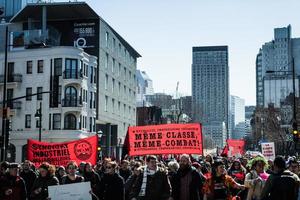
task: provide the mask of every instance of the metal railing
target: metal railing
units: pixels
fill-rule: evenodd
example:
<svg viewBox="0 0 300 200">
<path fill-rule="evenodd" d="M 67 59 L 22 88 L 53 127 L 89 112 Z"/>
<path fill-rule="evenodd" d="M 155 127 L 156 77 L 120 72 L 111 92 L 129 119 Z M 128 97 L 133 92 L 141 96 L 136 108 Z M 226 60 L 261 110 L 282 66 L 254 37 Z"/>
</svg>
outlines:
<svg viewBox="0 0 300 200">
<path fill-rule="evenodd" d="M 75 79 L 82 78 L 82 72 L 80 71 L 75 70 L 71 69 L 73 70 L 65 70 L 63 73 L 63 78 L 66 79 Z"/>
<path fill-rule="evenodd" d="M 10 74 L 8 75 L 7 76 L 7 81 L 8 83 L 15 82 L 22 82 L 22 74 Z M 2 73 L 0 76 L 0 83 L 4 83 L 4 76 Z"/>
<path fill-rule="evenodd" d="M 74 99 L 62 99 L 62 107 L 82 107 L 83 103 L 82 105 L 82 100 L 81 98 L 78 98 Z"/>
</svg>

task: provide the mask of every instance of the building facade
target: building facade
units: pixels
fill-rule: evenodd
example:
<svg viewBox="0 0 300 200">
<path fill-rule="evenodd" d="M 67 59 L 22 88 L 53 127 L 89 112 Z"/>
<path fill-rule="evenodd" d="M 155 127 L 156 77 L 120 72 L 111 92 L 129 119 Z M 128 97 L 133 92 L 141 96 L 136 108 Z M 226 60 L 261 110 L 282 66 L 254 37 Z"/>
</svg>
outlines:
<svg viewBox="0 0 300 200">
<path fill-rule="evenodd" d="M 267 108 L 269 104 L 274 104 L 274 106 L 279 107 L 282 100 L 286 98 L 290 93 L 293 93 L 293 66 L 295 67 L 296 95 L 299 96 L 299 85 L 298 76 L 300 72 L 300 53 L 300 38 L 291 38 L 292 29 L 290 25 L 282 28 L 274 28 L 274 39 L 271 41 L 264 44 L 259 51 L 256 60 L 256 88 L 257 106 L 263 107 Z"/>
<path fill-rule="evenodd" d="M 94 72 L 97 71 L 97 57 L 91 56 L 80 49 L 73 47 L 60 47 L 29 49 L 8 52 L 8 67 L 7 100 L 23 96 L 29 96 L 15 101 L 8 102 L 7 106 L 11 108 L 10 117 L 11 123 L 10 140 L 11 146 L 16 149 L 14 154 L 12 150 L 10 154 L 18 162 L 25 160 L 27 140 L 32 139 L 38 140 L 40 121 L 35 119 L 35 114 L 40 107 L 40 102 L 42 106 L 42 119 L 41 123 L 42 131 L 41 137 L 42 141 L 53 142 L 59 142 L 78 139 L 90 136 L 96 134 L 96 104 L 95 99 L 97 88 Z M 0 100 L 3 101 L 3 73 L 4 65 L 3 61 L 0 65 L 1 76 L 0 74 Z M 47 93 L 29 97 L 32 94 L 49 91 L 53 91 L 57 84 L 58 89 L 58 93 L 54 95 Z M 2 52 L 0 55 L 2 61 L 5 58 Z"/>
<path fill-rule="evenodd" d="M 93 73 L 94 79 L 89 81 L 95 81 L 96 91 L 93 95 L 87 88 L 83 94 L 87 99 L 92 95 L 94 100 L 96 116 L 96 128 L 95 132 L 101 136 L 101 144 L 103 152 L 103 156 L 120 156 L 121 147 L 124 141 L 128 126 L 136 124 L 136 68 L 137 58 L 141 56 L 130 45 L 127 41 L 123 38 L 106 22 L 87 4 L 83 2 L 61 2 L 59 3 L 45 3 L 29 4 L 14 16 L 11 20 L 9 26 L 9 32 L 10 50 L 26 50 L 36 48 L 41 45 L 55 47 L 70 47 L 80 49 L 89 56 L 95 56 L 97 65 L 95 70 L 92 71 L 88 65 L 87 69 L 87 73 Z M 55 84 L 51 90 L 57 90 L 55 99 L 59 99 L 58 98 L 60 84 Z M 76 61 L 71 61 L 71 72 L 76 65 L 81 66 L 81 60 L 79 65 Z M 0 25 L 0 33 L 3 34 L 5 29 L 5 25 Z M 4 47 L 0 47 L 0 52 L 4 50 Z M 87 115 L 88 118 L 93 117 L 93 115 Z M 53 77 L 57 80 L 59 77 Z M 61 53 L 62 56 L 66 55 Z"/>
<path fill-rule="evenodd" d="M 192 79 L 192 93 L 193 109 L 195 113 L 193 117 L 195 121 L 202 123 L 205 136 L 206 135 L 210 135 L 219 147 L 223 146 L 227 137 L 226 133 L 228 133 L 228 128 L 229 88 L 229 78 L 228 55 L 228 46 L 209 46 L 207 47 L 193 47 Z M 224 132 L 224 125 L 226 130 Z"/>
<path fill-rule="evenodd" d="M 1 17 L 5 18 L 7 20 L 11 18 L 12 17 L 23 8 L 25 7 L 27 3 L 36 3 L 40 0 L 0 0 L 0 9 L 4 10 L 3 11 L 3 14 L 0 18 L 1 20 Z"/>
<path fill-rule="evenodd" d="M 229 134 L 232 139 L 240 139 L 244 137 L 245 135 L 245 100 L 237 96 L 230 95 L 230 107 L 229 111 L 230 115 L 229 119 L 230 123 L 229 130 Z"/>
<path fill-rule="evenodd" d="M 136 101 L 137 107 L 148 106 L 149 104 L 150 103 L 146 101 L 145 95 L 152 95 L 154 94 L 153 83 L 151 79 L 149 78 L 148 74 L 144 71 L 137 70 L 136 73 L 137 82 L 136 97 Z"/>
</svg>

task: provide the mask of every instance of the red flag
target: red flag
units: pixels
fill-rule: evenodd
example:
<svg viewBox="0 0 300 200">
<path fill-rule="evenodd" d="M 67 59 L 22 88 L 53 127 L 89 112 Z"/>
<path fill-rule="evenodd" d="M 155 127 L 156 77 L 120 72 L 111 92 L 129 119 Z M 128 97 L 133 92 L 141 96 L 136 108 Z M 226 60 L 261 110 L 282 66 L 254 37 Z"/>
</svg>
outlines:
<svg viewBox="0 0 300 200">
<path fill-rule="evenodd" d="M 61 165 L 65 166 L 70 160 L 75 161 L 79 163 L 83 161 L 90 162 L 94 165 L 97 161 L 97 156 L 98 136 L 96 135 L 91 137 L 83 139 L 72 141 L 60 143 L 55 143 L 41 142 L 29 139 L 28 142 L 28 149 L 27 153 L 28 159 L 32 162 L 38 167 L 42 162 L 47 162 L 56 166 Z"/>
<path fill-rule="evenodd" d="M 226 144 L 222 151 L 221 156 L 224 157 L 228 157 L 228 153 L 229 149 L 227 144 Z"/>
</svg>

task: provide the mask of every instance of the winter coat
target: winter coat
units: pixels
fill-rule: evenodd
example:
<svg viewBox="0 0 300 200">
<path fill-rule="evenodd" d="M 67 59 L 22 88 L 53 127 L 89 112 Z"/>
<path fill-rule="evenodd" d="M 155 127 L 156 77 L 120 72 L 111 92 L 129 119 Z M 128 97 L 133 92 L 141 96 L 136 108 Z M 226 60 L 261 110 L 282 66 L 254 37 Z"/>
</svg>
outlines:
<svg viewBox="0 0 300 200">
<path fill-rule="evenodd" d="M 271 174 L 266 182 L 261 195 L 262 200 L 297 200 L 300 180 L 297 175 L 293 173 L 288 170 L 286 170 L 275 174 Z"/>
<path fill-rule="evenodd" d="M 147 176 L 147 180 L 146 191 L 144 200 L 167 200 L 171 195 L 171 188 L 167 173 L 164 169 L 160 168 L 158 168 L 157 172 L 153 175 L 149 175 Z M 140 174 L 136 177 L 134 182 L 129 192 L 129 199 L 136 198 L 137 200 L 141 189 L 141 188 L 143 180 L 143 176 L 145 168 L 146 167 L 143 167 Z"/>
<path fill-rule="evenodd" d="M 39 176 L 35 181 L 31 190 L 31 199 L 36 200 L 43 200 L 47 199 L 49 194 L 48 193 L 48 186 L 59 185 L 59 183 L 58 179 L 54 176 L 49 176 L 49 175 L 45 177 L 43 177 Z M 41 192 L 39 194 L 35 194 L 35 190 L 39 188 L 41 188 Z"/>
<path fill-rule="evenodd" d="M 125 183 L 129 177 L 130 177 L 132 173 L 129 169 L 127 170 L 120 169 L 119 172 L 120 176 L 124 179 Z"/>
<path fill-rule="evenodd" d="M 190 176 L 190 182 L 188 186 L 185 186 L 189 192 L 189 200 L 201 200 L 203 196 L 202 192 L 202 188 L 205 181 L 205 179 L 203 175 L 201 177 L 201 175 L 194 167 L 190 167 L 184 170 L 180 169 L 179 169 L 172 181 L 173 182 L 172 185 L 173 186 L 172 191 L 172 196 L 174 200 L 179 200 L 180 198 L 180 194 L 183 186 L 181 184 L 183 178 L 188 178 L 185 176 Z"/>
<path fill-rule="evenodd" d="M 95 172 L 85 172 L 84 177 L 84 181 L 86 182 L 90 182 L 91 184 L 92 192 L 98 197 L 100 196 L 99 192 L 100 182 L 100 176 Z M 93 199 L 96 199 L 94 196 Z"/>
<path fill-rule="evenodd" d="M 102 200 L 125 200 L 124 179 L 118 174 L 116 173 L 112 175 L 108 174 L 104 174 L 104 175 L 100 182 L 100 189 L 99 193 L 100 195 L 99 199 Z"/>
<path fill-rule="evenodd" d="M 24 180 L 19 176 L 13 176 L 7 175 L 3 177 L 2 177 L 0 185 L 0 199 L 3 200 L 26 200 L 27 196 L 26 188 Z M 13 190 L 11 191 L 13 192 L 9 195 L 6 195 L 5 192 L 9 189 Z"/>
<path fill-rule="evenodd" d="M 30 195 L 30 192 L 34 183 L 34 182 L 37 178 L 37 177 L 36 173 L 32 170 L 30 170 L 32 169 L 28 170 L 28 172 L 22 171 L 20 174 L 20 175 L 23 179 L 25 182 L 27 194 L 28 199 Z"/>
</svg>

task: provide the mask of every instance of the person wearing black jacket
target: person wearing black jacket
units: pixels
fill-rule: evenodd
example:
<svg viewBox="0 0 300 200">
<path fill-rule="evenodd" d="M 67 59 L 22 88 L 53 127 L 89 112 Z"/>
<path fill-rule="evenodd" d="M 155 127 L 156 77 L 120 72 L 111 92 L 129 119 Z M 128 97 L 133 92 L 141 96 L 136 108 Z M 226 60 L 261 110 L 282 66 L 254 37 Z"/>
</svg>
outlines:
<svg viewBox="0 0 300 200">
<path fill-rule="evenodd" d="M 59 185 L 59 181 L 58 180 L 55 176 L 55 167 L 45 162 L 46 163 L 42 163 L 39 168 L 39 176 L 35 181 L 32 188 L 30 198 L 33 200 L 47 200 L 49 195 L 48 192 L 48 187 L 51 186 L 55 185 Z"/>
<path fill-rule="evenodd" d="M 98 197 L 100 196 L 99 192 L 100 182 L 100 176 L 96 173 L 92 167 L 92 164 L 89 162 L 85 164 L 84 171 L 84 178 L 85 182 L 90 182 L 91 184 L 91 188 L 93 193 Z M 93 199 L 97 199 L 94 195 L 93 198 Z"/>
<path fill-rule="evenodd" d="M 262 191 L 261 198 L 263 200 L 297 200 L 300 181 L 298 176 L 295 174 L 286 169 L 286 164 L 284 158 L 280 156 L 279 156 L 275 158 L 274 163 L 274 174 L 271 174 L 267 180 L 264 187 Z"/>
<path fill-rule="evenodd" d="M 124 180 L 126 182 L 128 178 L 132 175 L 132 172 L 129 168 L 129 161 L 125 160 L 122 160 L 121 163 L 121 168 L 119 169 L 119 173 L 120 175 Z"/>
<path fill-rule="evenodd" d="M 195 168 L 191 166 L 191 161 L 189 155 L 183 154 L 180 158 L 180 167 L 173 181 L 172 182 L 176 183 L 173 185 L 172 192 L 172 196 L 174 200 L 200 200 L 203 198 L 202 189 L 205 179 Z"/>
<path fill-rule="evenodd" d="M 125 196 L 124 181 L 122 177 L 118 174 L 116 172 L 116 168 L 117 166 L 116 162 L 112 161 L 109 161 L 106 166 L 106 170 L 104 175 L 100 182 L 100 189 L 99 193 L 100 195 L 99 199 L 102 200 L 125 200 Z"/>
<path fill-rule="evenodd" d="M 34 183 L 34 182 L 37 178 L 37 176 L 36 174 L 31 168 L 32 163 L 28 160 L 25 160 L 23 164 L 23 169 L 21 173 L 20 172 L 20 176 L 24 179 L 26 187 L 27 194 L 27 198 L 30 199 L 30 192 Z"/>
<path fill-rule="evenodd" d="M 27 194 L 24 180 L 19 176 L 19 164 L 17 163 L 13 163 L 9 164 L 9 173 L 8 173 L 2 177 L 1 181 L 0 192 L 0 199 L 3 200 L 26 200 L 27 196 Z"/>
</svg>

